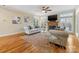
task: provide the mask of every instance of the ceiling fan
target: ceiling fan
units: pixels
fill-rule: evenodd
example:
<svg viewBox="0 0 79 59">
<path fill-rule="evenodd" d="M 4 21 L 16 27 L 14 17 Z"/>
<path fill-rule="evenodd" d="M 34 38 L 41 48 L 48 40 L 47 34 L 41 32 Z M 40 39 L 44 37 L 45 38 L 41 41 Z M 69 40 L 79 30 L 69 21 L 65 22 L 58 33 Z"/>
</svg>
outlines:
<svg viewBox="0 0 79 59">
<path fill-rule="evenodd" d="M 42 8 L 42 12 L 48 13 L 46 12 L 51 11 L 52 11 L 49 6 L 43 6 Z"/>
</svg>

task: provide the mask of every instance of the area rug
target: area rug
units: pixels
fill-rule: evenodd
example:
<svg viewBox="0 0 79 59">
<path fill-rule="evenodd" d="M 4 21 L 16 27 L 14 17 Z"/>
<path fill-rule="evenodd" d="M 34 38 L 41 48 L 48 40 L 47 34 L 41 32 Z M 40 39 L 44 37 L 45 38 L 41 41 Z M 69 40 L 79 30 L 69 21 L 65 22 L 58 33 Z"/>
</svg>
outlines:
<svg viewBox="0 0 79 59">
<path fill-rule="evenodd" d="M 38 52 L 45 53 L 49 53 L 52 52 L 50 53 L 55 52 L 65 52 L 65 50 L 61 48 L 56 47 L 54 44 L 51 44 L 49 43 L 47 33 L 43 32 L 45 33 L 39 33 L 30 35 L 26 35 L 22 36 L 23 39 L 32 44 L 32 46 L 38 49 L 37 53 Z"/>
</svg>

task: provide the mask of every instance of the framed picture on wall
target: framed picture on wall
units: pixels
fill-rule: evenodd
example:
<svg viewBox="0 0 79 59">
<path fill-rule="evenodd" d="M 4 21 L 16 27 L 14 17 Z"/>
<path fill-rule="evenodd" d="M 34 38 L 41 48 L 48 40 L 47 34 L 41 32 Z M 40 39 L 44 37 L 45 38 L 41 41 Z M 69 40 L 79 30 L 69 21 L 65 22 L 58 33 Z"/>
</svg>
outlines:
<svg viewBox="0 0 79 59">
<path fill-rule="evenodd" d="M 24 17 L 24 21 L 26 24 L 29 20 L 29 17 Z"/>
<path fill-rule="evenodd" d="M 21 17 L 14 17 L 12 21 L 12 24 L 19 24 L 21 20 Z"/>
</svg>

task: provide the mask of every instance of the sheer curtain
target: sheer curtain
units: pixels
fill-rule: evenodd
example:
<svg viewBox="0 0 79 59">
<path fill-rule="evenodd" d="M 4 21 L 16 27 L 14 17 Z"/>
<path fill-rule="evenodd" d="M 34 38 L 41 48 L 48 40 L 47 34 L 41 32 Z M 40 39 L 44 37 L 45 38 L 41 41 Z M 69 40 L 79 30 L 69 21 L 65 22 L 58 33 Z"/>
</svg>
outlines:
<svg viewBox="0 0 79 59">
<path fill-rule="evenodd" d="M 65 31 L 72 32 L 74 32 L 74 27 L 75 29 L 74 24 L 74 11 L 70 10 L 72 11 L 66 11 L 59 14 L 59 22 L 63 23 L 59 26 L 64 27 L 65 27 Z"/>
<path fill-rule="evenodd" d="M 64 27 L 65 27 L 65 30 L 68 31 L 72 31 L 72 18 L 70 17 L 62 17 L 64 18 L 60 18 L 60 22 L 63 23 L 59 26 Z"/>
</svg>

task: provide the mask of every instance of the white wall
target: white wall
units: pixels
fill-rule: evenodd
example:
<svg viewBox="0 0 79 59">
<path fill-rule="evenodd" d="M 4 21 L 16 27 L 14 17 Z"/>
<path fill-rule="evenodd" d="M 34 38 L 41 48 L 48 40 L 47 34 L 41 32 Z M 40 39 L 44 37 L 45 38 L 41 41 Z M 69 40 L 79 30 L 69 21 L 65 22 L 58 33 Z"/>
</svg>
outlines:
<svg viewBox="0 0 79 59">
<path fill-rule="evenodd" d="M 0 36 L 11 34 L 21 32 L 23 32 L 23 27 L 24 25 L 23 20 L 23 16 L 31 16 L 31 15 L 27 13 L 27 14 L 20 12 L 16 11 L 18 12 L 7 9 L 3 8 L 0 8 Z M 21 18 L 21 24 L 12 24 L 12 22 L 11 22 L 14 16 L 15 17 L 16 16 L 20 16 Z"/>
</svg>

